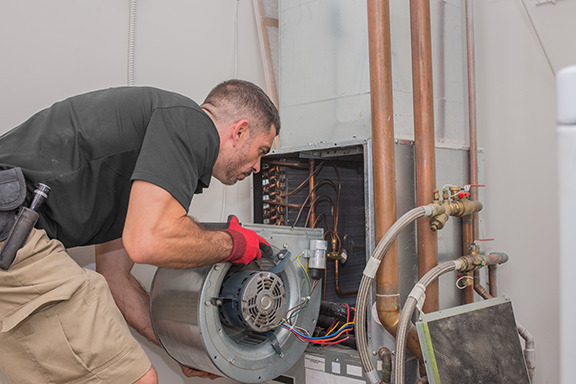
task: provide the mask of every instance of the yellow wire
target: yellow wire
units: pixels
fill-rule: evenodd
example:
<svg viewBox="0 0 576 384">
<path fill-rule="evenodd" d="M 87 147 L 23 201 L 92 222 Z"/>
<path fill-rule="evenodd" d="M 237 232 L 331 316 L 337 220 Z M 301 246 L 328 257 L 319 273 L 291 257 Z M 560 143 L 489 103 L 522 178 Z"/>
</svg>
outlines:
<svg viewBox="0 0 576 384">
<path fill-rule="evenodd" d="M 300 253 L 297 258 L 297 260 L 300 265 L 304 271 L 306 276 L 309 288 L 309 295 L 311 290 L 311 285 L 309 276 L 306 269 L 303 265 L 300 260 L 300 256 L 304 255 L 302 254 L 304 253 Z"/>
</svg>

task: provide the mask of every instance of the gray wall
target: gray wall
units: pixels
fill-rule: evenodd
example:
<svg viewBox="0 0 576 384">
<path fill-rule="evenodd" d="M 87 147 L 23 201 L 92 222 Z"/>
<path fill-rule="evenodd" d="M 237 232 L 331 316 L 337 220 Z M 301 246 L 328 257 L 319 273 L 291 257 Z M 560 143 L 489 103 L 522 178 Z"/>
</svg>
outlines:
<svg viewBox="0 0 576 384">
<path fill-rule="evenodd" d="M 521 1 L 484 0 L 475 2 L 476 12 L 479 140 L 485 154 L 485 236 L 496 238 L 485 248 L 509 253 L 512 261 L 500 270 L 500 292 L 512 300 L 517 318 L 536 338 L 538 383 L 557 383 L 559 379 L 558 289 L 557 282 L 558 271 L 556 173 L 554 76 L 549 61 L 555 69 L 576 62 L 570 55 L 576 50 L 557 30 L 571 28 L 566 20 L 567 15 L 574 15 L 576 2 L 567 0 L 535 6 L 537 0 L 524 0 L 537 28 L 533 28 Z M 70 95 L 99 88 L 126 84 L 128 1 L 108 0 L 91 1 L 56 0 L 50 1 L 0 2 L 0 51 L 2 58 L 0 69 L 0 133 L 18 124 L 34 112 Z M 264 85 L 251 0 L 200 1 L 196 0 L 138 0 L 135 85 L 152 85 L 180 92 L 200 101 L 214 84 L 234 75 L 235 11 L 239 5 L 237 76 Z M 245 220 L 250 220 L 249 184 L 245 183 L 225 190 L 216 181 L 208 192 L 192 203 L 192 214 L 203 220 L 221 220 L 229 213 L 235 213 Z M 190 383 L 206 381 L 182 379 L 178 368 L 153 347 L 143 341 L 150 353 L 163 383 Z M 92 264 L 92 249 L 73 250 L 74 257 L 84 266 Z M 149 284 L 153 269 L 139 266 L 136 271 L 145 286 Z M 9 383 L 0 373 L 0 384 Z M 220 378 L 221 383 L 231 382 Z"/>
<path fill-rule="evenodd" d="M 69 96 L 91 90 L 127 84 L 127 66 L 129 1 L 109 0 L 87 1 L 60 0 L 50 1 L 31 0 L 23 2 L 0 2 L 0 49 L 2 60 L 0 67 L 0 134 L 17 125 L 39 110 Z M 150 85 L 179 92 L 201 102 L 212 87 L 218 83 L 235 76 L 265 86 L 252 5 L 252 1 L 222 0 L 218 1 L 150 0 L 137 0 L 135 72 L 135 85 Z M 250 188 L 248 180 L 226 190 L 214 179 L 212 185 L 203 195 L 194 198 L 191 214 L 200 220 L 217 221 L 225 219 L 229 213 L 235 213 L 241 220 L 250 221 Z M 162 383 L 184 383 L 205 382 L 205 380 L 184 378 L 179 369 L 159 348 L 140 338 L 158 371 Z M 71 250 L 72 256 L 82 265 L 93 267 L 93 248 Z M 149 287 L 155 268 L 138 265 L 134 270 L 145 287 Z M 0 371 L 0 384 L 9 383 Z M 233 383 L 229 380 L 218 379 L 214 383 Z M 234 26 L 238 7 L 238 30 Z"/>
<path fill-rule="evenodd" d="M 496 238 L 486 246 L 491 250 L 500 250 L 510 255 L 511 261 L 500 269 L 500 292 L 511 298 L 517 320 L 532 332 L 536 340 L 537 384 L 559 384 L 559 345 L 558 226 L 557 185 L 556 154 L 555 73 L 560 67 L 576 63 L 576 43 L 574 39 L 574 25 L 565 18 L 576 15 L 576 1 L 564 1 L 536 6 L 536 0 L 519 1 L 475 1 L 476 19 L 478 114 L 479 141 L 484 150 L 485 182 L 485 236 Z"/>
</svg>

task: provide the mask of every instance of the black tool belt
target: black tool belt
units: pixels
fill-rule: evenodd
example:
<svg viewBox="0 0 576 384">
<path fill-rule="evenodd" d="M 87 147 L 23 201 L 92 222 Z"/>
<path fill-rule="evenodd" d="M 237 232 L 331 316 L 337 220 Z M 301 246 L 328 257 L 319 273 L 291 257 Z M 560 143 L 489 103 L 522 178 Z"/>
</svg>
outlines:
<svg viewBox="0 0 576 384">
<path fill-rule="evenodd" d="M 38 219 L 38 213 L 28 208 L 23 206 L 26 195 L 26 185 L 24 176 L 20 168 L 14 168 L 6 170 L 0 171 L 0 241 L 6 241 L 0 251 L 0 268 L 7 270 L 12 264 L 17 252 L 24 244 L 27 238 Z"/>
</svg>

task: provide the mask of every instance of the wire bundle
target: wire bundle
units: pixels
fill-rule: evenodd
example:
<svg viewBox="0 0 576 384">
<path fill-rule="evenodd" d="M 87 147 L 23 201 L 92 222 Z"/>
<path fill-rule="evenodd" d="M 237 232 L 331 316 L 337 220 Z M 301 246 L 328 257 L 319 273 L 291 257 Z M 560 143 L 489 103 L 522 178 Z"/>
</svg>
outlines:
<svg viewBox="0 0 576 384">
<path fill-rule="evenodd" d="M 351 321 L 351 312 L 351 308 L 345 304 L 348 309 L 346 322 L 339 326 L 340 322 L 335 320 L 326 332 L 324 336 L 319 336 L 315 337 L 311 335 L 309 331 L 296 325 L 294 321 L 296 317 L 308 304 L 312 293 L 318 284 L 318 280 L 311 281 L 306 269 L 300 260 L 301 254 L 296 258 L 299 264 L 305 273 L 309 288 L 309 293 L 307 297 L 299 303 L 288 310 L 280 325 L 288 329 L 301 340 L 305 342 L 309 342 L 322 345 L 328 345 L 337 344 L 349 339 L 348 332 L 354 328 L 355 320 L 355 310 L 353 311 L 354 315 Z"/>
</svg>

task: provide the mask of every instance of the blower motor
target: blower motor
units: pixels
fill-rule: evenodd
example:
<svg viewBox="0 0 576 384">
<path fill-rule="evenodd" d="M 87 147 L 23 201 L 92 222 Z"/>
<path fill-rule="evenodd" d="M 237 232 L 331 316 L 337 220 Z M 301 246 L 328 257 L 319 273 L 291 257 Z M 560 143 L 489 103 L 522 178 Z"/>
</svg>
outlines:
<svg viewBox="0 0 576 384">
<path fill-rule="evenodd" d="M 192 269 L 173 269 L 159 268 L 154 277 L 151 290 L 151 315 L 154 331 L 162 346 L 171 357 L 181 364 L 246 383 L 260 383 L 274 379 L 294 365 L 304 351 L 307 345 L 281 324 L 286 312 L 306 300 L 307 304 L 292 320 L 298 327 L 313 331 L 317 321 L 320 305 L 320 289 L 310 293 L 310 283 L 303 255 L 308 251 L 311 240 L 322 240 L 323 231 L 319 229 L 282 227 L 269 225 L 248 224 L 244 226 L 255 231 L 268 240 L 275 251 L 273 257 L 261 259 L 247 266 L 224 263 Z"/>
</svg>

